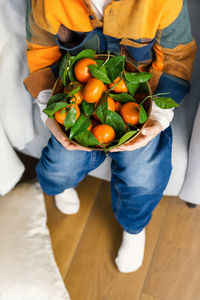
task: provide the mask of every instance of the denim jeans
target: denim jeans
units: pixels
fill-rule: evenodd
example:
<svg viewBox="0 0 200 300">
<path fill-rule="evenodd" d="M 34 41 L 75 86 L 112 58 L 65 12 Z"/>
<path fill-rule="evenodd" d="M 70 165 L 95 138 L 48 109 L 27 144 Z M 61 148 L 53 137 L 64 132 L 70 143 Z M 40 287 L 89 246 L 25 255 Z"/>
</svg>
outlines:
<svg viewBox="0 0 200 300">
<path fill-rule="evenodd" d="M 165 188 L 169 179 L 171 171 L 171 156 L 172 136 L 171 127 L 169 127 L 158 135 L 144 147 L 142 147 L 134 151 L 128 151 L 108 153 L 112 160 L 111 167 L 112 175 L 111 182 L 112 208 L 116 218 L 124 230 L 130 233 L 139 233 L 149 223 L 153 211 L 162 197 Z M 44 192 L 50 195 L 55 195 L 61 193 L 66 189 L 76 187 L 81 180 L 91 171 L 99 166 L 104 160 L 106 156 L 103 151 L 93 151 L 89 152 L 76 150 L 68 151 L 52 135 L 47 146 L 43 150 L 41 158 L 36 168 L 37 175 L 42 188 Z"/>
</svg>

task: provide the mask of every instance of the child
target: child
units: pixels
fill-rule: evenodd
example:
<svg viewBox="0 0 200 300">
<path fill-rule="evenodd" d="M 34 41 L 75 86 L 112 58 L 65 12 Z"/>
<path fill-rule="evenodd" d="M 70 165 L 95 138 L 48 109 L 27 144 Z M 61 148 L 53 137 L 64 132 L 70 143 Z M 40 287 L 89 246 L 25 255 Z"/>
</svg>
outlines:
<svg viewBox="0 0 200 300">
<path fill-rule="evenodd" d="M 105 158 L 104 151 L 91 151 L 80 146 L 72 144 L 62 131 L 55 124 L 54 120 L 48 118 L 42 112 L 50 96 L 51 90 L 58 74 L 58 65 L 63 52 L 69 51 L 73 56 L 85 48 L 93 48 L 99 53 L 105 53 L 110 52 L 117 55 L 123 54 L 133 61 L 141 69 L 153 73 L 150 83 L 153 93 L 168 92 L 175 101 L 180 102 L 189 90 L 189 85 L 196 48 L 191 32 L 187 9 L 186 0 L 118 0 L 113 1 L 87 0 L 29 0 L 27 8 L 27 58 L 30 71 L 30 76 L 25 79 L 24 83 L 29 92 L 36 98 L 41 111 L 41 116 L 45 124 L 52 133 L 48 146 L 44 148 L 40 161 L 37 167 L 37 175 L 44 192 L 50 195 L 55 195 L 56 204 L 64 213 L 76 213 L 79 208 L 79 201 L 77 193 L 73 188 L 92 170 L 99 166 Z M 153 211 L 161 199 L 171 173 L 171 152 L 172 136 L 170 124 L 173 117 L 173 110 L 163 110 L 153 106 L 151 116 L 142 134 L 132 142 L 112 150 L 108 154 L 112 159 L 111 169 L 112 173 L 111 188 L 113 213 L 123 229 L 123 240 L 116 259 L 116 264 L 120 272 L 131 272 L 136 270 L 142 265 L 145 242 L 145 228 L 151 218 Z"/>
</svg>

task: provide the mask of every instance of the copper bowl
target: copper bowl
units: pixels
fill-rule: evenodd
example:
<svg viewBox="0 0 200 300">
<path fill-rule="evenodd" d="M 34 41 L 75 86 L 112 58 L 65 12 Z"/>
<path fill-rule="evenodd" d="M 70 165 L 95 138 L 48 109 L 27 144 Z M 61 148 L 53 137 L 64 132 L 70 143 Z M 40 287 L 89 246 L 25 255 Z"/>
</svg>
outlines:
<svg viewBox="0 0 200 300">
<path fill-rule="evenodd" d="M 144 82 L 146 83 L 141 83 L 139 88 L 138 88 L 137 92 L 134 96 L 138 103 L 142 103 L 140 102 L 147 96 L 152 94 L 151 88 L 149 82 Z M 148 98 L 144 103 L 143 105 L 145 110 L 146 110 L 148 117 L 146 121 L 142 124 L 141 124 L 138 132 L 132 137 L 123 144 L 126 144 L 133 140 L 140 135 L 143 128 L 145 127 L 150 115 L 152 107 L 152 99 Z M 52 92 L 52 96 L 59 93 L 62 93 L 64 89 L 64 86 L 62 81 L 60 77 L 59 76 L 55 83 Z M 133 73 L 140 72 L 140 71 L 129 59 L 125 59 L 125 71 Z M 95 55 L 95 59 L 100 59 L 105 61 L 108 57 L 108 55 L 106 54 L 97 54 L 99 55 Z M 87 148 L 91 148 L 89 149 L 94 150 L 103 151 L 103 149 L 98 147 L 85 147 Z M 81 145 L 79 143 L 73 140 L 71 140 L 71 142 L 77 145 Z M 56 124 L 63 130 L 64 130 L 64 126 L 63 126 L 58 123 Z M 110 55 L 111 58 L 114 55 Z M 66 135 L 66 131 L 64 131 L 65 133 Z M 84 147 L 83 145 L 80 146 Z"/>
</svg>

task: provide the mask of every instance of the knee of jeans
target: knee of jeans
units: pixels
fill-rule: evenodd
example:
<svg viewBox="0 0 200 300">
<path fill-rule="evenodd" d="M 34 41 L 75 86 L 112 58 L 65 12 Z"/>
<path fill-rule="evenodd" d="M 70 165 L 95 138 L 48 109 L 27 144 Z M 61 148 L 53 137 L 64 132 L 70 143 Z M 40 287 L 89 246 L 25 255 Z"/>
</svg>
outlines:
<svg viewBox="0 0 200 300">
<path fill-rule="evenodd" d="M 166 169 L 165 172 L 155 172 L 153 173 L 141 168 L 136 174 L 132 174 L 129 172 L 124 173 L 123 176 L 120 176 L 121 181 L 126 187 L 131 188 L 137 188 L 137 190 L 141 190 L 144 194 L 148 193 L 149 194 L 157 192 L 158 193 L 162 193 L 166 186 L 168 182 L 171 171 L 171 167 L 169 167 L 167 171 Z"/>
<path fill-rule="evenodd" d="M 83 179 L 86 174 L 85 175 L 84 170 L 79 171 L 77 170 L 68 170 L 70 171 L 62 170 L 55 170 L 51 171 L 47 170 L 39 163 L 36 167 L 36 171 L 39 181 L 48 183 L 49 184 L 57 185 L 62 186 L 62 184 L 66 188 L 74 187 Z"/>
</svg>

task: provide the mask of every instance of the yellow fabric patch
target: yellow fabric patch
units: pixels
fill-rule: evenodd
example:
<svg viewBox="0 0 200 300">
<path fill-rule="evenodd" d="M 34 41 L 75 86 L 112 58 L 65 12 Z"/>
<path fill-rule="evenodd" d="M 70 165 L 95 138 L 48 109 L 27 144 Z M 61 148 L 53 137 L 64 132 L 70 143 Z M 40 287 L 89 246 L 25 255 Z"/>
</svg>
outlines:
<svg viewBox="0 0 200 300">
<path fill-rule="evenodd" d="M 27 42 L 27 44 L 28 48 L 26 52 L 29 69 L 30 73 L 32 73 L 43 68 L 52 64 L 59 60 L 61 56 L 61 54 L 58 46 L 54 46 L 48 47 L 38 45 Z"/>
<path fill-rule="evenodd" d="M 50 31 L 53 35 L 57 33 L 60 25 L 62 24 L 66 27 L 74 31 L 87 32 L 93 29 L 90 24 L 89 15 L 85 5 L 84 5 L 83 1 L 79 0 L 42 0 L 38 1 L 36 0 L 32 0 L 32 7 L 34 18 L 38 25 L 45 30 Z"/>
<path fill-rule="evenodd" d="M 144 38 L 153 39 L 155 36 L 158 29 L 162 29 L 168 26 L 176 19 L 180 12 L 182 8 L 183 4 L 183 0 L 141 0 L 125 0 L 121 1 L 112 1 L 112 3 L 107 6 L 104 12 L 104 33 L 108 35 L 119 38 L 123 38 L 140 39 Z"/>
</svg>

